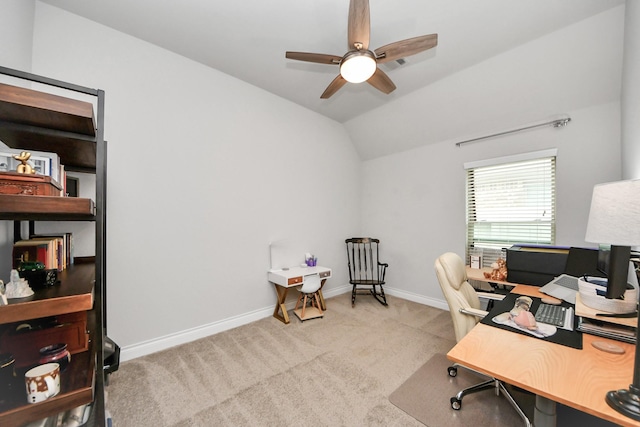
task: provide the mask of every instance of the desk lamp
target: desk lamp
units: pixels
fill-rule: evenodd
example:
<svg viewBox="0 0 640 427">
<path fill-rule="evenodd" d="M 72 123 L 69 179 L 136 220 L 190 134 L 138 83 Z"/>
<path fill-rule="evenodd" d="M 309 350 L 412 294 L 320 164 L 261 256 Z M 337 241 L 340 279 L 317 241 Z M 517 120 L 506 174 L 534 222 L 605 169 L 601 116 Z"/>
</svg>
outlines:
<svg viewBox="0 0 640 427">
<path fill-rule="evenodd" d="M 594 187 L 585 241 L 603 244 L 612 244 L 609 265 L 607 298 L 617 298 L 624 294 L 627 283 L 631 246 L 640 246 L 640 241 L 640 179 L 600 184 Z M 636 341 L 633 383 L 629 385 L 629 389 L 622 389 L 615 391 L 609 391 L 606 396 L 606 401 L 612 408 L 626 416 L 640 421 L 640 349 Z M 638 330 L 640 330 L 640 316 L 638 316 Z"/>
</svg>

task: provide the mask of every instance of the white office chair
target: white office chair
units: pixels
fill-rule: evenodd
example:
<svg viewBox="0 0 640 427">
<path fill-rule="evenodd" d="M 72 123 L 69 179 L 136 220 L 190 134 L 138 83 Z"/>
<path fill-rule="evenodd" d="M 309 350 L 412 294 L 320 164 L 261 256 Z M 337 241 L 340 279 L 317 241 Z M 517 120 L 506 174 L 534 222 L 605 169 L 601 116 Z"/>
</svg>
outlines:
<svg viewBox="0 0 640 427">
<path fill-rule="evenodd" d="M 305 276 L 302 286 L 299 289 L 300 294 L 295 306 L 294 311 L 298 309 L 298 306 L 302 300 L 303 302 L 300 319 L 305 320 L 305 312 L 308 302 L 311 302 L 312 307 L 316 307 L 320 314 L 323 315 L 318 292 L 320 290 L 322 282 L 320 276 L 318 275 Z"/>
<path fill-rule="evenodd" d="M 435 271 L 443 293 L 448 303 L 453 322 L 457 342 L 461 340 L 488 312 L 481 309 L 479 294 L 484 298 L 501 300 L 505 296 L 501 295 L 484 293 L 477 293 L 473 287 L 468 283 L 465 265 L 461 258 L 455 253 L 448 252 L 440 256 L 435 262 Z M 505 387 L 504 383 L 494 378 L 490 378 L 486 381 L 462 390 L 455 396 L 450 399 L 451 407 L 455 410 L 461 410 L 463 396 L 487 389 L 494 389 L 496 395 L 503 394 L 523 419 L 527 427 L 531 427 L 530 421 Z M 457 363 L 448 368 L 448 375 L 454 378 L 457 374 L 457 368 L 461 366 L 472 371 L 474 371 Z"/>
</svg>

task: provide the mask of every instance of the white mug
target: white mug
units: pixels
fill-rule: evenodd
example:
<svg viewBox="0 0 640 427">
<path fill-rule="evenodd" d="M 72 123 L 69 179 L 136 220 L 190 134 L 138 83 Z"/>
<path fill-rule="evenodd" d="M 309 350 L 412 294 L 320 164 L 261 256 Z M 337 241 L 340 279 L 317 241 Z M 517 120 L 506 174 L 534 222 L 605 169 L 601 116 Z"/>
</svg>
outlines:
<svg viewBox="0 0 640 427">
<path fill-rule="evenodd" d="M 25 377 L 26 389 L 28 401 L 30 403 L 38 403 L 56 395 L 60 392 L 60 367 L 58 363 L 47 363 L 33 368 L 26 372 Z"/>
</svg>

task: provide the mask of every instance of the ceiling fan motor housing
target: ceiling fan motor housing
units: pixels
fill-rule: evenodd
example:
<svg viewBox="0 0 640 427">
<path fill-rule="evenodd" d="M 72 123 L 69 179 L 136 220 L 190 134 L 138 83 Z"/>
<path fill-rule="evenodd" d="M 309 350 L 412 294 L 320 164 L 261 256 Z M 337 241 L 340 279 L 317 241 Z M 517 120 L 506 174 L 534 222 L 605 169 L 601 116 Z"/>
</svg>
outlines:
<svg viewBox="0 0 640 427">
<path fill-rule="evenodd" d="M 346 53 L 340 62 L 340 72 L 343 78 L 352 83 L 359 83 L 367 80 L 376 72 L 376 57 L 374 53 L 369 50 L 363 50 L 352 50 Z"/>
</svg>

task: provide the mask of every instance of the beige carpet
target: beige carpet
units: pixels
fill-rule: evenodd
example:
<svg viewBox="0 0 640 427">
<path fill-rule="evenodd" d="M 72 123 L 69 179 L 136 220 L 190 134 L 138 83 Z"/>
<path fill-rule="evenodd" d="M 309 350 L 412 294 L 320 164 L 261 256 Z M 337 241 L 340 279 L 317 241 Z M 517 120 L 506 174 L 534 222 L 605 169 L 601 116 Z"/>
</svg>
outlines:
<svg viewBox="0 0 640 427">
<path fill-rule="evenodd" d="M 174 426 L 411 426 L 422 427 L 421 423 L 389 402 L 388 396 L 436 353 L 446 353 L 454 344 L 451 320 L 448 312 L 388 296 L 389 307 L 384 307 L 371 297 L 359 295 L 354 309 L 350 306 L 350 293 L 327 299 L 328 309 L 324 318 L 301 322 L 292 314 L 289 326 L 271 317 L 184 345 L 122 363 L 110 379 L 108 406 L 117 427 Z"/>
<path fill-rule="evenodd" d="M 524 425 L 522 419 L 503 396 L 496 396 L 493 391 L 487 390 L 465 396 L 461 410 L 457 411 L 450 408 L 450 398 L 466 387 L 480 383 L 487 378 L 478 375 L 462 368 L 458 368 L 458 375 L 453 378 L 449 377 L 447 369 L 451 364 L 444 354 L 436 354 L 395 391 L 390 395 L 389 400 L 398 407 L 424 424 L 430 427 L 443 426 L 483 426 L 508 427 Z M 532 421 L 534 397 L 514 390 L 512 394 Z"/>
<path fill-rule="evenodd" d="M 355 309 L 350 306 L 350 293 L 327 299 L 328 309 L 324 318 L 301 322 L 290 312 L 291 323 L 287 325 L 271 317 L 177 347 L 122 363 L 118 371 L 111 375 L 108 390 L 108 408 L 117 427 L 210 426 L 361 426 L 420 427 L 445 427 L 458 425 L 479 426 L 522 425 L 515 415 L 511 424 L 503 418 L 515 413 L 507 403 L 488 392 L 466 397 L 461 411 L 453 411 L 447 402 L 467 377 L 461 368 L 457 378 L 449 380 L 443 355 L 456 343 L 449 312 L 388 296 L 389 307 L 384 307 L 371 297 L 358 296 Z M 558 426 L 601 426 L 583 421 L 577 411 L 562 416 L 559 409 Z"/>
</svg>

